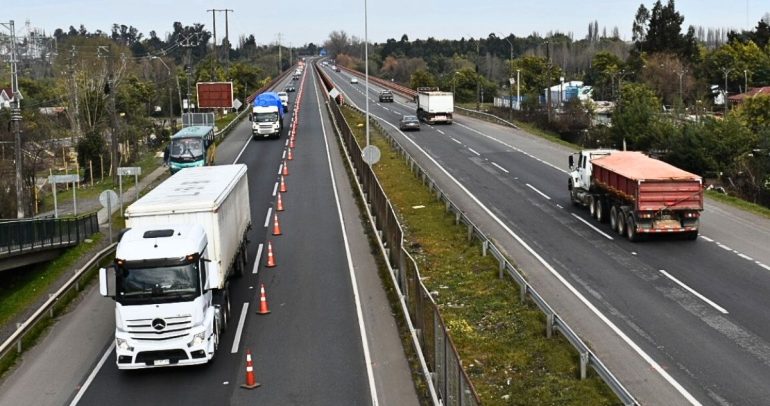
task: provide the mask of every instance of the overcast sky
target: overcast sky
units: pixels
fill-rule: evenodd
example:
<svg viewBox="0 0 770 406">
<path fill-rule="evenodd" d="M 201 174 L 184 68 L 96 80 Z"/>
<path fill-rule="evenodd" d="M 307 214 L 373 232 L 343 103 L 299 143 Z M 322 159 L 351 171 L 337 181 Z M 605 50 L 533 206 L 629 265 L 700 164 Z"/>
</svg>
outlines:
<svg viewBox="0 0 770 406">
<path fill-rule="evenodd" d="M 0 12 L 0 21 L 16 20 L 17 34 L 23 34 L 25 21 L 29 20 L 32 26 L 42 28 L 50 36 L 56 28 L 83 25 L 92 32 L 98 29 L 109 32 L 113 23 L 132 25 L 146 35 L 154 29 L 162 39 L 171 30 L 174 20 L 189 25 L 202 22 L 211 30 L 212 14 L 206 9 L 232 9 L 229 18 L 230 41 L 236 45 L 238 36 L 253 34 L 260 45 L 275 42 L 281 32 L 282 43 L 296 46 L 312 42 L 320 45 L 335 30 L 343 30 L 350 36 L 364 37 L 364 0 L 298 0 L 276 1 L 248 0 L 227 1 L 191 0 L 4 0 Z M 383 42 L 389 38 L 400 39 L 404 33 L 412 40 L 419 38 L 456 39 L 463 37 L 485 37 L 491 32 L 524 36 L 537 32 L 543 35 L 550 31 L 571 32 L 577 40 L 586 36 L 588 23 L 597 19 L 600 29 L 605 26 L 609 35 L 617 25 L 623 38 L 630 41 L 630 29 L 636 10 L 642 2 L 638 0 L 592 0 L 570 1 L 544 0 L 517 1 L 505 0 L 368 0 L 368 32 L 370 42 Z M 770 0 L 680 0 L 675 2 L 677 11 L 685 17 L 683 28 L 691 25 L 715 28 L 752 29 L 762 16 L 770 11 Z M 217 42 L 224 36 L 225 13 L 217 13 Z M 644 4 L 650 9 L 655 2 L 644 0 Z"/>
</svg>

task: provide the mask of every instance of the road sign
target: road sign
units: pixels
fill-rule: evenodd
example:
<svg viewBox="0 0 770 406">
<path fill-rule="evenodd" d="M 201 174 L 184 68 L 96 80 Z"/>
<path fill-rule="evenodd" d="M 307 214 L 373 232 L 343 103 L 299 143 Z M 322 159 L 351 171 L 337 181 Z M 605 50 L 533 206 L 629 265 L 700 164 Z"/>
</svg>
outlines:
<svg viewBox="0 0 770 406">
<path fill-rule="evenodd" d="M 234 99 L 233 103 L 233 107 L 235 110 L 239 110 L 242 106 L 243 105 L 241 101 L 238 99 Z"/>
<path fill-rule="evenodd" d="M 381 153 L 378 147 L 371 145 L 367 145 L 362 151 L 363 160 L 368 164 L 371 165 L 375 164 L 379 161 L 381 157 Z"/>
<path fill-rule="evenodd" d="M 118 205 L 118 196 L 116 192 L 108 189 L 103 191 L 99 196 L 99 200 L 102 206 L 109 209 L 109 208 L 114 207 Z"/>
<path fill-rule="evenodd" d="M 48 178 L 48 182 L 53 184 L 62 183 L 71 183 L 80 182 L 80 178 L 78 174 L 70 174 L 66 175 L 50 175 Z"/>
<path fill-rule="evenodd" d="M 118 167 L 117 172 L 118 176 L 132 176 L 141 175 L 141 167 Z"/>
</svg>

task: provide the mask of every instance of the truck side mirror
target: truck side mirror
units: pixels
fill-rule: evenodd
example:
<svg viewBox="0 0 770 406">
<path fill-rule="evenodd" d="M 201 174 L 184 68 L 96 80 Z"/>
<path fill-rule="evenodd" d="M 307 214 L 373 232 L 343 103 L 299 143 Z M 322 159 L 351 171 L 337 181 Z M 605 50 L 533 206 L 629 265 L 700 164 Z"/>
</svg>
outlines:
<svg viewBox="0 0 770 406">
<path fill-rule="evenodd" d="M 114 298 L 116 295 L 116 270 L 114 264 L 105 268 L 100 268 L 99 273 L 99 290 L 101 295 L 105 297 L 109 297 Z"/>
<path fill-rule="evenodd" d="M 253 113 L 249 113 L 249 121 L 253 121 Z"/>
<path fill-rule="evenodd" d="M 569 168 L 573 168 L 574 164 L 574 157 L 573 155 L 569 155 L 568 160 Z"/>
<path fill-rule="evenodd" d="M 220 271 L 220 265 L 213 261 L 209 261 L 211 262 L 207 262 L 206 270 L 207 274 L 206 281 L 204 288 L 206 291 L 210 290 L 214 287 L 222 285 L 222 276 Z"/>
</svg>

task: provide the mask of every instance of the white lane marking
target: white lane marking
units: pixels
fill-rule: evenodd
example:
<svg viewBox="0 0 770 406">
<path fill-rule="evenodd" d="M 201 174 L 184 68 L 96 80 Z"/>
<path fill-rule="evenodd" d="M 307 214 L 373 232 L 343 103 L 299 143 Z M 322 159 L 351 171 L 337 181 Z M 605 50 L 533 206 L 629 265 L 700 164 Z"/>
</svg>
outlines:
<svg viewBox="0 0 770 406">
<path fill-rule="evenodd" d="M 717 246 L 727 251 L 733 252 L 732 248 L 729 247 L 725 245 L 720 243 L 716 243 Z"/>
<path fill-rule="evenodd" d="M 318 109 L 322 132 L 324 138 L 328 165 L 329 173 L 331 180 L 337 207 L 337 212 L 340 223 L 346 255 L 349 273 L 351 281 L 356 307 L 356 312 L 359 324 L 359 329 L 365 361 L 370 391 L 372 406 L 378 406 L 379 404 L 375 382 L 373 374 L 372 362 L 370 353 L 366 330 L 358 287 L 348 239 L 338 192 L 331 160 L 329 142 L 326 130 L 325 129 L 321 107 L 323 104 L 320 98 L 317 85 L 313 82 L 319 108 Z"/>
<path fill-rule="evenodd" d="M 273 197 L 275 197 L 277 193 L 277 189 L 279 185 L 279 182 L 277 181 L 276 180 L 272 194 Z"/>
<path fill-rule="evenodd" d="M 539 194 L 543 197 L 548 200 L 551 200 L 551 198 L 547 195 L 541 191 L 530 184 L 528 183 L 525 185 L 534 191 Z"/>
<path fill-rule="evenodd" d="M 389 111 L 391 110 L 386 107 L 382 106 L 381 107 L 381 108 L 387 111 Z"/>
<path fill-rule="evenodd" d="M 485 205 L 420 146 L 415 141 L 408 137 L 403 138 L 418 150 L 467 195 L 501 227 L 538 261 L 593 313 L 600 319 L 621 339 L 628 345 L 671 385 L 689 402 L 693 405 L 702 405 L 699 401 L 694 397 L 659 364 L 595 306 L 540 255 L 492 211 Z M 398 131 L 397 127 L 379 117 L 375 117 Z M 560 171 L 566 173 L 567 171 L 554 167 Z"/>
<path fill-rule="evenodd" d="M 252 141 L 252 136 L 250 135 L 247 139 L 245 144 L 243 146 L 233 162 L 233 164 L 237 163 L 247 147 L 249 146 L 251 141 Z"/>
<path fill-rule="evenodd" d="M 237 353 L 241 338 L 245 321 L 246 316 L 248 313 L 249 302 L 244 302 L 235 335 L 233 343 L 231 350 L 231 353 Z"/>
<path fill-rule="evenodd" d="M 454 138 L 451 139 L 458 144 L 462 145 L 462 142 Z"/>
<path fill-rule="evenodd" d="M 281 175 L 282 170 L 283 166 L 283 164 L 282 162 L 279 166 L 277 174 L 280 175 Z"/>
<path fill-rule="evenodd" d="M 706 241 L 710 242 L 714 242 L 714 240 L 710 238 L 703 235 L 701 235 L 700 238 L 704 239 Z"/>
<path fill-rule="evenodd" d="M 738 253 L 738 256 L 749 261 L 753 261 L 753 258 L 750 257 L 745 254 L 741 253 Z"/>
<path fill-rule="evenodd" d="M 758 261 L 755 261 L 756 264 L 761 267 L 769 271 L 770 271 L 770 266 L 764 264 Z"/>
<path fill-rule="evenodd" d="M 481 132 L 468 126 L 455 122 L 457 125 L 467 129 L 478 134 L 495 142 L 505 146 L 523 154 L 560 172 L 567 174 L 569 172 L 557 166 L 543 160 L 523 150 Z"/>
<path fill-rule="evenodd" d="M 270 220 L 270 219 L 272 212 L 272 207 L 269 207 L 267 213 L 265 220 L 264 226 L 265 228 L 268 227 Z"/>
<path fill-rule="evenodd" d="M 560 208 L 558 209 L 563 209 L 564 207 L 559 204 L 556 204 L 556 207 Z"/>
<path fill-rule="evenodd" d="M 474 154 L 478 156 L 480 156 L 480 153 L 479 153 L 473 149 L 469 147 L 468 150 Z"/>
<path fill-rule="evenodd" d="M 496 167 L 500 170 L 506 173 L 511 173 L 508 170 L 498 164 L 494 162 L 491 163 L 491 164 Z"/>
<path fill-rule="evenodd" d="M 718 311 L 724 314 L 728 314 L 728 311 L 723 308 L 701 294 L 696 291 L 673 276 L 668 273 L 664 270 L 659 270 L 662 274 L 689 292 L 708 304 L 714 308 Z"/>
<path fill-rule="evenodd" d="M 91 372 L 84 383 L 81 386 L 76 395 L 70 403 L 69 406 L 73 406 L 77 405 L 80 400 L 85 393 L 108 358 L 112 353 L 115 348 L 115 341 L 113 338 L 112 343 L 103 355 L 100 360 L 95 367 Z"/>
<path fill-rule="evenodd" d="M 289 139 L 287 139 L 285 143 L 285 146 L 288 146 L 289 144 Z"/>
<path fill-rule="evenodd" d="M 441 131 L 443 130 L 436 129 L 436 131 L 443 135 L 445 135 L 445 132 Z"/>
<path fill-rule="evenodd" d="M 263 243 L 258 244 L 258 249 L 255 258 L 252 274 L 257 274 L 259 269 L 259 266 L 261 262 L 261 257 L 263 250 Z"/>
<path fill-rule="evenodd" d="M 282 159 L 285 159 L 286 157 L 286 150 L 284 150 L 282 155 Z"/>
<path fill-rule="evenodd" d="M 606 238 L 610 240 L 614 240 L 615 239 L 611 236 L 605 233 L 589 222 L 582 218 L 578 215 L 574 213 L 570 214 L 577 219 L 585 224 L 592 229 Z"/>
</svg>

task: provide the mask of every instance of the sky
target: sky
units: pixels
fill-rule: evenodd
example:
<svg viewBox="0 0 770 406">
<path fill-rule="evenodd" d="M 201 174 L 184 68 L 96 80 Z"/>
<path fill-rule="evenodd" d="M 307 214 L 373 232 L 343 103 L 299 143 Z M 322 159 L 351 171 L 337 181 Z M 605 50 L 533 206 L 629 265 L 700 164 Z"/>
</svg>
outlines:
<svg viewBox="0 0 770 406">
<path fill-rule="evenodd" d="M 368 37 L 370 42 L 384 42 L 390 38 L 400 39 L 404 33 L 411 40 L 422 38 L 450 39 L 487 37 L 491 33 L 504 36 L 510 33 L 523 38 L 534 32 L 544 35 L 551 31 L 573 34 L 576 40 L 585 37 L 589 23 L 595 20 L 610 33 L 616 25 L 623 39 L 631 41 L 631 23 L 640 4 L 652 9 L 653 0 L 591 0 L 569 1 L 543 0 L 522 1 L 490 0 L 334 0 L 298 0 L 276 1 L 240 0 L 232 1 L 188 0 L 182 1 L 154 0 L 5 0 L 0 12 L 0 22 L 15 21 L 17 35 L 25 34 L 25 21 L 51 35 L 56 28 L 68 29 L 71 25 L 77 28 L 82 24 L 91 32 L 100 29 L 108 33 L 114 23 L 134 26 L 147 37 L 152 29 L 162 38 L 171 31 L 174 20 L 186 25 L 202 22 L 210 31 L 212 23 L 211 9 L 232 9 L 228 19 L 231 43 L 237 44 L 238 36 L 253 34 L 259 44 L 276 43 L 280 36 L 282 44 L 297 46 L 309 43 L 322 44 L 332 31 L 344 31 L 349 35 L 363 39 L 365 35 L 364 20 L 368 21 Z M 683 31 L 690 25 L 712 28 L 751 29 L 770 9 L 770 0 L 677 0 L 675 4 L 677 11 L 684 16 Z M 221 12 L 215 14 L 218 43 L 224 37 L 225 13 Z"/>
</svg>

